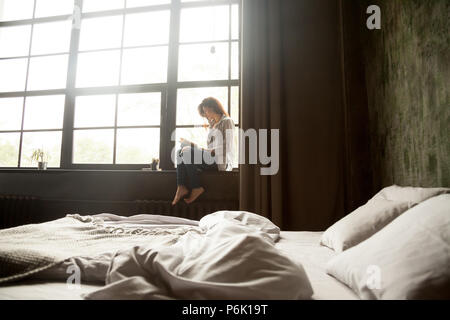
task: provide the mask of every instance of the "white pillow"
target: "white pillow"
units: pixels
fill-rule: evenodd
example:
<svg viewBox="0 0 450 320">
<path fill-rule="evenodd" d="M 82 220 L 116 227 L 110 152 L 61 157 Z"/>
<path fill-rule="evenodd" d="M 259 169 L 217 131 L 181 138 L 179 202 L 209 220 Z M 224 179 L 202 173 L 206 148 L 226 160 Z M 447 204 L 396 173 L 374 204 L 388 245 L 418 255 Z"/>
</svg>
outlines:
<svg viewBox="0 0 450 320">
<path fill-rule="evenodd" d="M 335 223 L 325 231 L 321 238 L 321 244 L 330 248 L 337 252 L 341 252 L 367 239 L 380 230 L 404 212 L 415 205 L 431 197 L 444 193 L 450 192 L 450 189 L 442 188 L 428 188 L 402 187 L 394 185 L 389 187 L 384 188 L 365 204 Z"/>
<path fill-rule="evenodd" d="M 386 187 L 376 194 L 372 199 L 383 198 L 381 199 L 400 201 L 408 201 L 417 204 L 426 200 L 430 198 L 441 194 L 450 193 L 450 188 L 433 188 L 411 187 L 403 187 L 396 185 L 391 185 L 393 186 Z"/>
<path fill-rule="evenodd" d="M 450 299 L 450 194 L 434 197 L 421 203 L 403 214 L 370 238 L 354 247 L 336 256 L 328 262 L 327 272 L 350 287 L 363 299 Z"/>
<path fill-rule="evenodd" d="M 335 223 L 325 231 L 321 238 L 321 244 L 334 250 L 338 253 L 350 248 L 365 240 L 380 230 L 413 205 L 409 202 L 397 201 L 393 201 L 382 199 L 372 199 L 367 203 Z"/>
</svg>

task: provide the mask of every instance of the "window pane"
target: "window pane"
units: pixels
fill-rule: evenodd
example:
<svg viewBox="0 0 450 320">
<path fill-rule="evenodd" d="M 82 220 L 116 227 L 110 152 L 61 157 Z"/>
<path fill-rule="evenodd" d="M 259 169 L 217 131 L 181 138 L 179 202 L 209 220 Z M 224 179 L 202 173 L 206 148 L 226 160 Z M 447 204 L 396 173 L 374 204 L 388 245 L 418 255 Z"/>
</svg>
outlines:
<svg viewBox="0 0 450 320">
<path fill-rule="evenodd" d="M 187 8 L 181 10 L 180 27 L 180 42 L 206 41 L 225 40 L 229 38 L 229 5 L 223 6 L 215 6 L 196 8 Z"/>
<path fill-rule="evenodd" d="M 20 133 L 0 133 L 0 167 L 17 167 L 18 161 L 19 149 L 20 137 Z"/>
<path fill-rule="evenodd" d="M 111 48 L 117 48 L 121 46 L 122 30 L 123 16 L 121 15 L 115 16 L 83 19 L 81 25 L 79 51 Z"/>
<path fill-rule="evenodd" d="M 49 154 L 48 167 L 60 167 L 61 145 L 62 131 L 55 131 L 53 132 L 23 132 L 23 138 L 21 160 L 20 167 L 33 167 L 38 165 L 36 163 L 31 161 L 32 152 L 36 149 L 42 149 Z"/>
<path fill-rule="evenodd" d="M 0 58 L 9 57 L 27 56 L 29 51 L 30 37 L 31 29 L 31 25 L 26 25 L 22 26 L 4 27 L 0 28 Z"/>
<path fill-rule="evenodd" d="M 179 143 L 180 138 L 184 138 L 185 139 L 191 141 L 195 143 L 200 147 L 205 148 L 207 147 L 207 144 L 208 128 L 199 127 L 197 128 L 177 128 L 176 131 L 176 137 L 175 150 L 179 150 L 180 148 L 180 141 Z"/>
<path fill-rule="evenodd" d="M 161 101 L 161 93 L 157 92 L 158 93 L 147 93 L 125 94 L 119 95 L 118 106 L 118 117 L 117 122 L 119 126 L 128 126 L 151 125 L 160 125 Z"/>
<path fill-rule="evenodd" d="M 233 87 L 231 87 L 231 113 L 230 115 L 233 120 L 234 123 L 237 124 L 239 123 L 239 87 L 235 86 Z"/>
<path fill-rule="evenodd" d="M 33 35 L 32 48 L 31 53 L 33 55 L 68 52 L 70 47 L 70 43 L 71 29 L 72 26 L 71 21 L 58 21 L 60 22 L 43 23 L 35 24 L 33 31 Z"/>
<path fill-rule="evenodd" d="M 73 149 L 73 163 L 112 164 L 113 160 L 114 130 L 112 129 L 102 129 L 98 130 L 74 130 Z"/>
<path fill-rule="evenodd" d="M 124 8 L 124 0 L 84 0 L 83 3 L 83 12 L 90 12 L 108 10 L 119 9 Z"/>
<path fill-rule="evenodd" d="M 231 45 L 231 79 L 238 79 L 239 77 L 239 46 L 238 42 L 233 42 Z"/>
<path fill-rule="evenodd" d="M 147 45 L 166 44 L 169 42 L 170 11 L 166 10 L 167 11 L 160 11 L 130 14 L 126 15 L 124 41 L 124 47 Z"/>
<path fill-rule="evenodd" d="M 180 45 L 179 52 L 179 70 L 178 77 L 179 81 L 215 80 L 223 80 L 228 78 L 228 43 L 212 43 L 210 44 L 200 44 Z"/>
<path fill-rule="evenodd" d="M 0 21 L 7 21 L 27 19 L 31 19 L 33 15 L 34 0 L 0 0 Z"/>
<path fill-rule="evenodd" d="M 22 58 L 20 59 L 14 59 L 0 60 L 0 92 L 17 91 L 24 91 L 25 87 L 26 74 L 28 58 Z"/>
<path fill-rule="evenodd" d="M 165 83 L 167 80 L 167 71 L 168 49 L 167 45 L 162 47 L 141 48 L 133 49 L 126 49 L 123 51 L 122 64 L 121 84 L 129 85 L 132 84 L 157 83 Z"/>
<path fill-rule="evenodd" d="M 208 97 L 214 97 L 220 101 L 225 109 L 227 111 L 228 103 L 228 87 L 212 87 L 210 88 L 200 88 L 178 89 L 177 96 L 177 108 L 176 115 L 177 119 L 175 124 L 179 125 L 198 125 L 207 124 L 207 120 L 199 115 L 198 110 L 198 106 L 202 101 L 204 99 Z"/>
<path fill-rule="evenodd" d="M 0 130 L 20 130 L 21 128 L 22 117 L 23 101 L 23 97 L 13 98 L 0 98 Z"/>
<path fill-rule="evenodd" d="M 138 7 L 156 5 L 168 4 L 172 1 L 170 0 L 127 0 L 126 5 L 127 8 Z"/>
<path fill-rule="evenodd" d="M 232 33 L 232 39 L 239 39 L 239 8 L 237 4 L 233 4 L 235 5 L 232 5 L 232 11 L 231 26 L 232 30 L 231 35 Z"/>
<path fill-rule="evenodd" d="M 116 163 L 121 164 L 150 164 L 153 158 L 159 158 L 160 132 L 160 128 L 147 128 L 143 129 L 117 129 L 117 140 Z"/>
<path fill-rule="evenodd" d="M 63 124 L 64 109 L 65 99 L 65 95 L 53 95 L 49 96 L 37 96 L 27 97 L 25 103 L 24 130 L 41 129 L 57 129 L 62 128 Z"/>
<path fill-rule="evenodd" d="M 119 78 L 120 50 L 115 50 L 113 51 L 86 53 L 82 53 L 78 55 L 77 77 L 76 82 L 77 87 L 107 86 L 112 85 L 117 85 Z"/>
<path fill-rule="evenodd" d="M 35 16 L 36 18 L 43 17 L 51 16 L 64 15 L 73 14 L 74 0 L 36 0 L 36 7 Z"/>
<path fill-rule="evenodd" d="M 59 55 L 44 57 L 35 57 L 30 59 L 28 82 L 27 90 L 36 90 L 57 89 L 66 87 L 68 60 L 68 54 L 63 55 Z"/>
<path fill-rule="evenodd" d="M 75 112 L 74 125 L 76 128 L 87 127 L 91 127 L 114 126 L 115 120 L 115 105 L 116 95 L 95 95 L 93 96 L 77 96 L 75 102 Z"/>
</svg>

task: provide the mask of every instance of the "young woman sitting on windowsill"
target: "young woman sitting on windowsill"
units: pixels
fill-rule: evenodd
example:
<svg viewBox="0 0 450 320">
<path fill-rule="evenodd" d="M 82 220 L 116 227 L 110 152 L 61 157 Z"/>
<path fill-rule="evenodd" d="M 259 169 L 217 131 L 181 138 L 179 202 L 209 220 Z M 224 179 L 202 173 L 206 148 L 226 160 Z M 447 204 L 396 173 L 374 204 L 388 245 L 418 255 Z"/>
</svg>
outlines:
<svg viewBox="0 0 450 320">
<path fill-rule="evenodd" d="M 207 119 L 209 124 L 209 129 L 206 149 L 199 147 L 194 143 L 181 138 L 181 149 L 177 153 L 177 190 L 171 205 L 174 205 L 189 194 L 184 200 L 188 205 L 196 200 L 205 190 L 201 184 L 199 175 L 203 171 L 232 171 L 234 131 L 235 126 L 232 120 L 221 104 L 216 98 L 210 97 L 203 100 L 198 107 L 199 114 Z"/>
</svg>

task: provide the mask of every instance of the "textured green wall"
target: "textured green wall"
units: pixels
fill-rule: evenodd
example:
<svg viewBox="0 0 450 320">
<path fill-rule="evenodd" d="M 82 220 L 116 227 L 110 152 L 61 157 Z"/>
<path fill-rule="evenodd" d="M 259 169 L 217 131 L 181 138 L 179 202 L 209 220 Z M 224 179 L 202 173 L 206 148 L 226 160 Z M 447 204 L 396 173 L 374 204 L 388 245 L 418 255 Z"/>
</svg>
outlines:
<svg viewBox="0 0 450 320">
<path fill-rule="evenodd" d="M 362 38 L 364 51 L 365 73 L 368 98 L 370 137 L 370 151 L 373 169 L 373 178 L 374 190 L 390 184 L 425 186 L 450 186 L 450 105 L 449 94 L 450 80 L 449 67 L 450 59 L 449 40 L 450 0 L 377 0 L 364 2 L 365 9 L 370 4 L 377 4 L 381 7 L 382 21 L 381 30 L 369 30 L 363 26 Z"/>
</svg>

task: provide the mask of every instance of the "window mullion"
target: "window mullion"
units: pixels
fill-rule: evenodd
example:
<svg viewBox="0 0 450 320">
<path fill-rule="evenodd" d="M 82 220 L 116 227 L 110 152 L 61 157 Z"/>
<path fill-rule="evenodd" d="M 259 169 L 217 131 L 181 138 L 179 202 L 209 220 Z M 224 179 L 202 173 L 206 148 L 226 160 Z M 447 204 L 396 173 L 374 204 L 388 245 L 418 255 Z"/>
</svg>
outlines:
<svg viewBox="0 0 450 320">
<path fill-rule="evenodd" d="M 178 69 L 178 53 L 179 41 L 180 19 L 180 0 L 173 0 L 171 8 L 169 49 L 167 83 L 166 104 L 162 114 L 161 120 L 160 151 L 160 165 L 163 170 L 167 170 L 174 169 L 174 165 L 171 160 L 171 152 L 175 145 L 175 142 L 171 140 L 171 133 L 175 130 L 176 120 L 176 104 Z"/>
<path fill-rule="evenodd" d="M 29 69 L 31 57 L 31 52 L 33 36 L 34 27 L 34 23 L 32 23 L 31 26 L 30 36 L 30 40 L 28 54 L 27 67 L 26 71 L 25 86 L 25 90 L 23 100 L 22 113 L 21 126 L 21 130 L 19 144 L 18 165 L 18 167 L 20 167 L 22 154 L 23 145 L 23 133 L 24 125 L 25 111 L 25 107 L 27 92 L 28 81 Z M 34 18 L 36 7 L 36 1 L 34 1 L 33 14 L 32 18 Z"/>
<path fill-rule="evenodd" d="M 117 131 L 118 109 L 118 105 L 119 95 L 120 94 L 116 93 L 115 98 L 115 113 L 114 134 L 113 155 L 113 164 L 116 164 L 117 148 Z M 122 17 L 122 25 L 121 46 L 120 52 L 119 73 L 119 81 L 118 85 L 120 86 L 121 82 L 122 72 L 122 65 L 124 46 L 125 22 L 126 18 L 126 14 L 124 13 Z M 124 4 L 126 8 L 126 0 L 125 0 Z"/>
<path fill-rule="evenodd" d="M 60 167 L 66 169 L 72 168 L 73 136 L 74 119 L 75 93 L 76 72 L 77 66 L 77 60 L 78 56 L 77 51 L 79 46 L 79 42 L 81 23 L 81 16 L 80 16 L 82 8 L 83 0 L 74 0 L 74 9 L 72 19 L 72 25 L 68 67 L 66 92 L 64 114 L 62 139 Z"/>
</svg>

